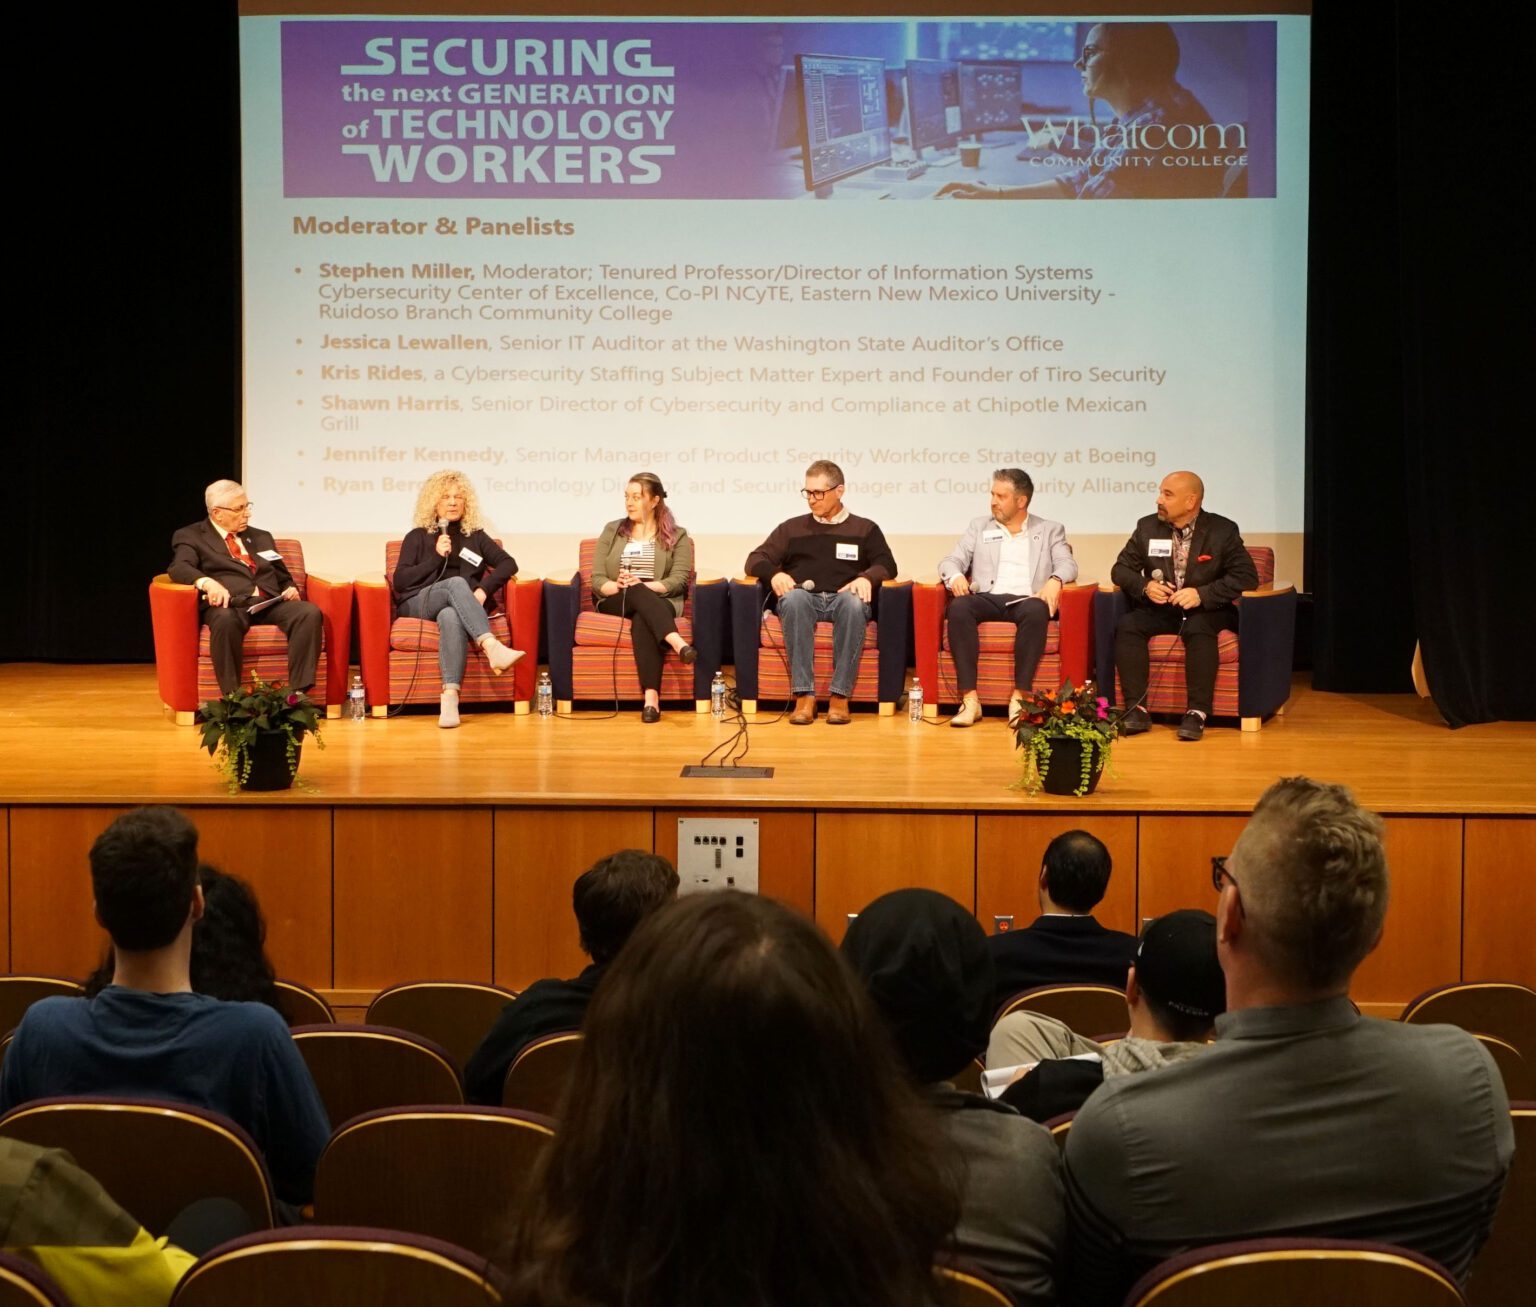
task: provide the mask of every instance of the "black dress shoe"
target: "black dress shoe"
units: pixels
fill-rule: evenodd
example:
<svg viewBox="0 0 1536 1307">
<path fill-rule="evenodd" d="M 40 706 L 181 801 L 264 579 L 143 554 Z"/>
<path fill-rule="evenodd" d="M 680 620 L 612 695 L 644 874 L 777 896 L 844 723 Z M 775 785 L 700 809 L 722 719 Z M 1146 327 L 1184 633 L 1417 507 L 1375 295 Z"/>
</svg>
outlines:
<svg viewBox="0 0 1536 1307">
<path fill-rule="evenodd" d="M 698 656 L 697 651 L 691 644 L 684 644 L 678 652 L 678 657 L 681 662 L 685 664 L 692 664 L 696 662 Z"/>
<path fill-rule="evenodd" d="M 1182 741 L 1199 741 L 1203 735 L 1205 720 L 1198 712 L 1188 711 L 1184 716 L 1177 732 L 1177 738 Z"/>
<path fill-rule="evenodd" d="M 1149 715 L 1146 709 L 1138 707 L 1133 709 L 1122 718 L 1118 727 L 1119 735 L 1128 736 L 1149 732 L 1151 723 Z"/>
<path fill-rule="evenodd" d="M 661 714 L 658 706 L 647 705 L 642 708 L 641 720 L 645 724 L 654 724 L 660 721 Z"/>
</svg>

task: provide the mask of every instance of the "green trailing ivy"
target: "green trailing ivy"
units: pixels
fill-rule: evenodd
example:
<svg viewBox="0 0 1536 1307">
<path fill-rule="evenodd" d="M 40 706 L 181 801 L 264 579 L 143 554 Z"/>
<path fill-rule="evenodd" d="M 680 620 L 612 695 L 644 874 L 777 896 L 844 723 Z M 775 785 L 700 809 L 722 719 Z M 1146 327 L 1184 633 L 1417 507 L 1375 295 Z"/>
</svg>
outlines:
<svg viewBox="0 0 1536 1307">
<path fill-rule="evenodd" d="M 259 736 L 280 735 L 285 738 L 285 752 L 290 774 L 296 769 L 297 751 L 306 734 L 312 735 L 319 748 L 325 747 L 320 731 L 320 708 L 308 695 L 284 685 L 274 685 L 256 677 L 251 685 L 204 703 L 196 715 L 202 734 L 201 746 L 212 756 L 231 793 L 238 793 L 250 777 L 253 746 Z"/>
<path fill-rule="evenodd" d="M 1096 773 L 1108 765 L 1113 742 L 1118 736 L 1118 719 L 1110 714 L 1107 699 L 1099 695 L 1091 679 L 1078 688 L 1067 680 L 1058 691 L 1031 691 L 1023 697 L 1019 711 L 1010 721 L 1016 747 L 1023 752 L 1022 777 L 1015 785 L 1031 795 L 1039 793 L 1051 767 L 1052 741 L 1069 738 L 1082 742 L 1080 772 L 1073 795 L 1084 795 Z"/>
</svg>

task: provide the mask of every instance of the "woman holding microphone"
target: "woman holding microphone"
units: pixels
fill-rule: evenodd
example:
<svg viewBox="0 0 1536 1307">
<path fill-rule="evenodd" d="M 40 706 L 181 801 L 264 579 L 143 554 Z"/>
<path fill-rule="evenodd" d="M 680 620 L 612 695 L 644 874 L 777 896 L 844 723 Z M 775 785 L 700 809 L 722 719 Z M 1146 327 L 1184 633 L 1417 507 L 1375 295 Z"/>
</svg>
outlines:
<svg viewBox="0 0 1536 1307">
<path fill-rule="evenodd" d="M 644 699 L 641 720 L 649 725 L 660 720 L 659 697 L 664 649 L 671 648 L 686 665 L 696 661 L 696 650 L 683 640 L 676 627 L 694 560 L 693 542 L 665 504 L 666 492 L 658 476 L 648 472 L 632 476 L 625 488 L 625 517 L 605 525 L 594 552 L 591 582 L 597 612 L 631 619 L 634 655 Z"/>
<path fill-rule="evenodd" d="M 501 643 L 490 631 L 488 614 L 491 598 L 517 572 L 516 562 L 485 532 L 477 494 L 467 477 L 456 471 L 439 471 L 427 479 L 419 492 L 411 530 L 404 538 L 392 582 L 399 615 L 436 621 L 440 632 L 438 656 L 442 680 L 439 727 L 459 727 L 459 696 L 470 640 L 478 646 L 493 673 L 499 676 L 518 661 L 524 654 Z"/>
</svg>

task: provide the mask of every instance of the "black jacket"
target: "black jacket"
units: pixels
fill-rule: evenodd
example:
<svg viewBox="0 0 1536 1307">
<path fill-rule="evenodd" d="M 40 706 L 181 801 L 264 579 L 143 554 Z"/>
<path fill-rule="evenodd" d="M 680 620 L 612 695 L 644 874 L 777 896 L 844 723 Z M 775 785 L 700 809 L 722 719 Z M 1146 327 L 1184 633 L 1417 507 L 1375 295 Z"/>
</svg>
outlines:
<svg viewBox="0 0 1536 1307">
<path fill-rule="evenodd" d="M 1232 603 L 1245 590 L 1257 588 L 1259 574 L 1245 546 L 1236 522 L 1202 509 L 1196 518 L 1183 583 L 1200 591 L 1202 609 L 1219 609 Z M 1143 597 L 1154 567 L 1163 571 L 1165 581 L 1172 584 L 1173 574 L 1171 559 L 1152 559 L 1146 550 L 1150 539 L 1172 539 L 1172 527 L 1154 514 L 1141 519 L 1111 569 L 1111 579 L 1134 604 L 1148 604 Z"/>
<path fill-rule="evenodd" d="M 1029 927 L 987 937 L 995 968 L 994 1011 L 1010 998 L 1027 989 L 1055 983 L 1100 983 L 1123 989 L 1137 943 L 1134 935 L 1107 929 L 1090 916 L 1040 916 Z"/>
<path fill-rule="evenodd" d="M 572 980 L 545 979 L 535 982 L 504 1008 L 494 1025 L 469 1060 L 465 1069 L 466 1098 L 470 1104 L 500 1105 L 506 1074 L 520 1052 L 535 1040 L 556 1033 L 578 1030 L 605 967 L 593 963 Z"/>
</svg>

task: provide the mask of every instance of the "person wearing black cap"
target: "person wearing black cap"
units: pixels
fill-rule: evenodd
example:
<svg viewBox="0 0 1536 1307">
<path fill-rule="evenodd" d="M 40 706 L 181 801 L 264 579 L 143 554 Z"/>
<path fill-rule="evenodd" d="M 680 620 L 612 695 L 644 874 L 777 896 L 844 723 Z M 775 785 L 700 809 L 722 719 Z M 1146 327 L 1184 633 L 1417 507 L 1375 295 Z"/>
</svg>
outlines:
<svg viewBox="0 0 1536 1307">
<path fill-rule="evenodd" d="M 1051 1029 L 1060 1024 L 1027 1012 L 1010 1015 L 999 1027 L 1019 1020 L 1033 1023 L 1033 1038 L 1075 1049 L 1064 1056 L 1044 1058 L 1007 1088 L 1001 1100 L 1038 1122 L 1078 1109 L 1101 1083 L 1113 1077 L 1160 1069 L 1204 1052 L 1217 1016 L 1225 1010 L 1225 983 L 1216 952 L 1215 918 L 1202 910 L 1178 910 L 1155 920 L 1145 928 L 1126 980 L 1126 997 L 1131 1026 L 1126 1037 L 1099 1050 L 1099 1059 L 1077 1055 L 1097 1047 L 1085 1040 L 1074 1040 L 1070 1031 Z M 997 1030 L 989 1048 L 988 1065 L 1006 1065 L 1007 1048 L 1021 1046 L 1020 1033 Z"/>
<path fill-rule="evenodd" d="M 849 926 L 841 951 L 865 983 L 909 1069 L 937 1111 L 952 1151 L 965 1162 L 965 1180 L 953 1251 L 999 1281 L 1020 1306 L 1056 1302 L 1055 1271 L 1064 1236 L 1062 1174 L 1058 1151 L 1047 1133 L 1006 1106 L 956 1089 L 950 1081 L 985 1048 L 991 1016 L 992 966 L 983 929 L 969 912 L 942 894 L 920 888 L 889 892 L 865 908 Z"/>
</svg>

